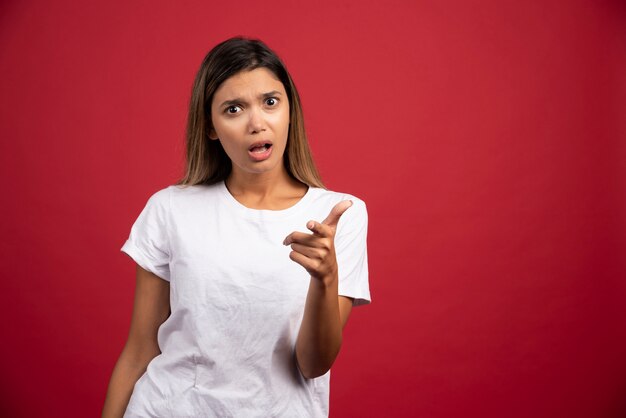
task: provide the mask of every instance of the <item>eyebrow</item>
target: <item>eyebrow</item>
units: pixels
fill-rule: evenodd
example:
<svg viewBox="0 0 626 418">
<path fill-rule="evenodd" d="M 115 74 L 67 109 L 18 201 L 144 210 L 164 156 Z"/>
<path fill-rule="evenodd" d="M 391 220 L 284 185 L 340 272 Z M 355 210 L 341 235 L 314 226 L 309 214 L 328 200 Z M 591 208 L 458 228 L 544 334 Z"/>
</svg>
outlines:
<svg viewBox="0 0 626 418">
<path fill-rule="evenodd" d="M 236 98 L 234 99 L 225 101 L 219 106 L 222 107 L 228 105 L 232 105 L 242 103 L 246 103 L 240 98 Z M 265 98 L 277 95 L 282 95 L 281 92 L 277 91 L 278 90 L 274 90 L 260 95 L 259 94 L 258 98 Z"/>
</svg>

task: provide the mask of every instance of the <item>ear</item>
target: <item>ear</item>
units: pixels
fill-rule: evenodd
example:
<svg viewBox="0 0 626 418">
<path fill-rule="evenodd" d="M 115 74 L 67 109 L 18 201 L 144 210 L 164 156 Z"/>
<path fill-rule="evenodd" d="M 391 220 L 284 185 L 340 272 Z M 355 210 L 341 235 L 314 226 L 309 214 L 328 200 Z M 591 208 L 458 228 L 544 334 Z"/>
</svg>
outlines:
<svg viewBox="0 0 626 418">
<path fill-rule="evenodd" d="M 209 130 L 208 135 L 209 139 L 214 140 L 215 140 L 219 139 L 215 130 L 211 127 Z"/>
</svg>

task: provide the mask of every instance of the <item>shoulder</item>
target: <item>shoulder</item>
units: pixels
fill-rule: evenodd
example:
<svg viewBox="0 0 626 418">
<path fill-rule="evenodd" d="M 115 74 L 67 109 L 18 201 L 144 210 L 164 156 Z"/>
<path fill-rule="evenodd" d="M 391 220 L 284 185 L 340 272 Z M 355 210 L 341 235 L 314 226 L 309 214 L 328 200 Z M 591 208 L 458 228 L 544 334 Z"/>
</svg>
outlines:
<svg viewBox="0 0 626 418">
<path fill-rule="evenodd" d="M 156 204 L 164 206 L 171 206 L 173 203 L 178 204 L 186 202 L 193 202 L 199 198 L 204 198 L 208 196 L 213 196 L 219 193 L 219 184 L 207 185 L 202 184 L 196 185 L 183 185 L 173 184 L 158 190 L 151 195 L 149 200 Z"/>
<path fill-rule="evenodd" d="M 319 207 L 326 214 L 338 203 L 345 200 L 352 200 L 352 206 L 346 210 L 340 219 L 338 226 L 338 233 L 342 228 L 347 223 L 350 227 L 359 228 L 365 227 L 368 221 L 367 207 L 365 201 L 351 193 L 328 190 L 318 188 L 314 188 L 315 205 Z"/>
<path fill-rule="evenodd" d="M 171 185 L 161 190 L 156 193 L 163 192 L 168 193 L 171 198 L 180 198 L 191 197 L 199 195 L 204 195 L 209 194 L 218 193 L 219 189 L 219 184 L 205 185 L 207 184 L 198 184 L 196 185 Z"/>
<path fill-rule="evenodd" d="M 152 193 L 150 197 L 149 196 L 149 201 L 160 204 L 169 202 L 171 190 L 172 189 L 170 188 L 174 186 L 168 186 L 166 187 L 158 190 Z"/>
<path fill-rule="evenodd" d="M 313 190 L 315 194 L 316 200 L 322 202 L 327 202 L 335 204 L 340 202 L 344 200 L 352 200 L 353 206 L 358 207 L 365 209 L 366 206 L 365 201 L 351 193 L 343 192 L 321 189 L 323 188 L 314 188 Z"/>
</svg>

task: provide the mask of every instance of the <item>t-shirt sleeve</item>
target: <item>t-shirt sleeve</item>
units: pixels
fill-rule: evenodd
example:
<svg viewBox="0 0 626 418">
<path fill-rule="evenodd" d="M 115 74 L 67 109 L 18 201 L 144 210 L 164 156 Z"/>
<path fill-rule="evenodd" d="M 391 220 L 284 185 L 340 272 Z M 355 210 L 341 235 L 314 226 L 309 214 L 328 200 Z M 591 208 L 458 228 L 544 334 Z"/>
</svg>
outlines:
<svg viewBox="0 0 626 418">
<path fill-rule="evenodd" d="M 365 203 L 358 198 L 350 197 L 354 204 L 344 212 L 339 221 L 335 238 L 335 249 L 338 266 L 338 294 L 353 298 L 353 306 L 367 304 L 371 302 L 369 287 L 369 282 L 367 248 L 368 215 Z"/>
<path fill-rule="evenodd" d="M 170 282 L 170 247 L 168 231 L 169 193 L 168 189 L 163 189 L 153 194 L 148 200 L 145 206 L 131 228 L 130 235 L 120 250 L 131 257 L 138 265 L 165 280 Z"/>
</svg>

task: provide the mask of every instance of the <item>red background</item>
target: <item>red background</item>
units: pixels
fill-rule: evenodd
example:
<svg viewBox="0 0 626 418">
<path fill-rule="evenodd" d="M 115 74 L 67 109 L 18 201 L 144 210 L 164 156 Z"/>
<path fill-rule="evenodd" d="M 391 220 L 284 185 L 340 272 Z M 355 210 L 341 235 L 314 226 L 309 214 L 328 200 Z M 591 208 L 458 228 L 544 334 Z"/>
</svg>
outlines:
<svg viewBox="0 0 626 418">
<path fill-rule="evenodd" d="M 5 1 L 0 4 L 0 173 L 3 183 L 1 258 L 2 264 L 0 371 L 0 415 L 9 417 L 98 417 L 113 366 L 127 337 L 134 290 L 134 263 L 119 251 L 150 194 L 178 180 L 183 168 L 183 132 L 191 83 L 204 54 L 219 41 L 238 34 L 261 38 L 282 57 L 296 82 L 302 98 L 311 145 L 325 181 L 331 189 L 353 193 L 367 202 L 370 216 L 369 250 L 372 305 L 353 310 L 331 384 L 331 417 L 626 417 L 626 8 L 622 1 L 434 1 L 326 2 Z"/>
</svg>

